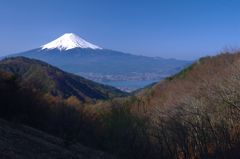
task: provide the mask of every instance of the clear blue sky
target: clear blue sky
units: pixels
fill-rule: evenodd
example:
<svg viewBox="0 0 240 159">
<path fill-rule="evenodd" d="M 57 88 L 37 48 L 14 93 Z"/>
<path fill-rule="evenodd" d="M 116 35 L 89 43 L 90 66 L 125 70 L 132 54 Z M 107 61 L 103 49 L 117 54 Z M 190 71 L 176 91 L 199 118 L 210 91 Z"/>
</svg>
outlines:
<svg viewBox="0 0 240 159">
<path fill-rule="evenodd" d="M 37 47 L 56 38 L 66 32 L 74 32 L 88 41 L 105 48 L 143 55 L 152 56 L 158 56 L 167 58 L 190 59 L 195 59 L 202 56 L 215 54 L 227 47 L 239 48 L 240 44 L 240 1 L 236 0 L 0 0 L 0 55 L 2 55 L 19 52 Z"/>
</svg>

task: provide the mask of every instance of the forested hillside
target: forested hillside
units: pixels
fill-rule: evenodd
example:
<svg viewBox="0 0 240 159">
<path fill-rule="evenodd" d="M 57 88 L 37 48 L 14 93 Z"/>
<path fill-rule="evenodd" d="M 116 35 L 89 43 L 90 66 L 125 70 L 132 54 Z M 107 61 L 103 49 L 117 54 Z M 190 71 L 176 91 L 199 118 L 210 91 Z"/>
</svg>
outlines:
<svg viewBox="0 0 240 159">
<path fill-rule="evenodd" d="M 84 101 L 80 104 L 74 100 L 70 102 L 60 96 L 47 95 L 24 86 L 16 76 L 12 74 L 12 71 L 1 71 L 0 78 L 0 118 L 4 119 L 11 122 L 24 124 L 48 133 L 63 139 L 67 145 L 73 145 L 79 143 L 108 153 L 120 158 L 139 159 L 156 159 L 160 158 L 169 159 L 175 158 L 178 159 L 225 158 L 239 158 L 240 136 L 240 107 L 239 103 L 240 95 L 240 53 L 237 52 L 233 54 L 227 53 L 212 57 L 206 57 L 199 60 L 195 63 L 177 74 L 138 92 L 134 95 L 127 97 L 110 98 L 89 103 Z M 18 64 L 20 71 L 22 66 Z"/>
<path fill-rule="evenodd" d="M 40 92 L 48 95 L 65 99 L 71 99 L 75 98 L 81 102 L 93 102 L 99 99 L 107 99 L 115 97 L 123 96 L 127 94 L 113 87 L 100 84 L 94 82 L 73 74 L 65 72 L 44 62 L 23 57 L 17 57 L 15 58 L 9 58 L 5 59 L 0 62 L 0 71 L 9 73 L 14 76 L 21 87 L 27 88 L 32 90 L 36 92 Z"/>
<path fill-rule="evenodd" d="M 240 107 L 239 103 L 240 99 L 240 53 L 233 54 L 227 53 L 212 57 L 206 57 L 202 58 L 192 65 L 175 75 L 138 93 L 138 97 L 132 107 L 133 112 L 137 113 L 149 119 L 149 129 L 156 145 L 156 150 L 162 158 L 239 158 L 238 150 L 240 142 Z"/>
</svg>

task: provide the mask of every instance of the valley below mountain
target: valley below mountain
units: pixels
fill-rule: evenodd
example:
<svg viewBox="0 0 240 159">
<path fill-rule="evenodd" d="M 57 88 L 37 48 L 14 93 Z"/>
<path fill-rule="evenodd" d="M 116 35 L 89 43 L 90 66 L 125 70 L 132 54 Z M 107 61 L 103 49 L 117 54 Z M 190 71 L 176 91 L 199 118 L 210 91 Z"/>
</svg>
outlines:
<svg viewBox="0 0 240 159">
<path fill-rule="evenodd" d="M 37 59 L 44 61 L 63 70 L 79 75 L 91 80 L 105 84 L 111 85 L 118 88 L 129 92 L 144 87 L 152 82 L 158 81 L 163 79 L 176 73 L 191 64 L 191 61 L 187 61 L 174 59 L 166 59 L 158 57 L 151 57 L 135 55 L 118 51 L 111 50 L 102 48 L 96 45 L 92 44 L 88 42 L 76 35 L 72 33 L 66 33 L 60 37 L 55 40 L 36 49 L 31 50 L 13 55 L 14 56 L 22 56 L 30 58 Z M 133 85 L 134 82 L 138 83 L 138 85 Z"/>
</svg>

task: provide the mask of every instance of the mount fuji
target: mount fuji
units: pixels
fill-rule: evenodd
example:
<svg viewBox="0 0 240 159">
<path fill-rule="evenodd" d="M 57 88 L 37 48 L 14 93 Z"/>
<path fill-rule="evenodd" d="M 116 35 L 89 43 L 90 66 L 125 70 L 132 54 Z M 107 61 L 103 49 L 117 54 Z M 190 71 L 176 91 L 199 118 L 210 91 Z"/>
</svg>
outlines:
<svg viewBox="0 0 240 159">
<path fill-rule="evenodd" d="M 76 48 L 80 48 L 87 49 L 87 48 L 92 49 L 102 49 L 100 47 L 90 43 L 76 35 L 72 33 L 67 33 L 65 34 L 53 41 L 46 44 L 42 46 L 42 50 L 47 49 L 49 50 L 54 49 L 59 49 L 61 52 L 62 50 L 64 51 Z"/>
<path fill-rule="evenodd" d="M 77 74 L 89 79 L 102 83 L 111 85 L 126 91 L 131 91 L 145 86 L 149 84 L 160 80 L 166 77 L 174 74 L 184 68 L 192 62 L 182 60 L 170 59 L 166 59 L 158 57 L 150 57 L 135 55 L 107 49 L 101 47 L 91 43 L 76 35 L 72 33 L 67 33 L 56 39 L 38 48 L 24 52 L 15 54 L 12 56 L 22 56 L 41 60 L 58 67 L 66 71 Z"/>
</svg>

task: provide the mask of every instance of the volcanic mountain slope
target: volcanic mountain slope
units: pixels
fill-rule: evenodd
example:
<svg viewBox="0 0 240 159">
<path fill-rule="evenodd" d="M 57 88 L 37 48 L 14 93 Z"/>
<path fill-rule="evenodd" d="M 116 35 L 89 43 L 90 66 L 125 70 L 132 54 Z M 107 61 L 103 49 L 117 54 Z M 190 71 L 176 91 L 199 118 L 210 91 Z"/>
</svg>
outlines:
<svg viewBox="0 0 240 159">
<path fill-rule="evenodd" d="M 59 49 L 60 51 L 73 49 L 74 48 L 81 48 L 98 49 L 102 49 L 100 47 L 90 43 L 76 35 L 72 33 L 67 33 L 62 36 L 51 42 L 42 46 L 42 50 L 47 49 L 51 50 L 52 49 Z"/>
<path fill-rule="evenodd" d="M 125 95 L 125 93 L 115 88 L 108 86 L 99 84 L 86 79 L 79 76 L 68 73 L 61 70 L 46 63 L 36 60 L 30 59 L 23 57 L 18 57 L 16 58 L 11 58 L 5 59 L 0 62 L 0 71 L 10 73 L 15 76 L 22 87 L 29 88 L 33 90 L 33 91 L 37 91 L 45 94 L 49 94 L 53 96 L 57 96 L 66 99 L 72 96 L 76 97 L 79 101 L 92 101 L 100 99 L 107 99 L 119 96 Z"/>
<path fill-rule="evenodd" d="M 23 52 L 13 56 L 23 56 L 37 59 L 41 60 L 58 67 L 63 70 L 83 76 L 96 81 L 109 81 L 142 80 L 159 80 L 175 73 L 187 66 L 190 62 L 188 61 L 172 59 L 165 59 L 157 57 L 150 57 L 134 55 L 117 51 L 102 48 L 96 45 L 92 44 L 88 42 L 76 35 L 72 33 L 67 33 L 53 41 L 40 47 L 29 51 Z"/>
<path fill-rule="evenodd" d="M 4 120 L 0 119 L 0 158 L 3 159 L 27 159 L 25 158 L 32 159 L 57 159 L 61 158 L 84 159 L 107 159 L 114 158 L 109 155 L 105 153 L 88 148 L 76 143 L 70 146 L 67 146 L 65 141 L 59 138 L 50 135 L 38 130 L 34 129 L 30 127 L 14 123 L 8 122 Z"/>
</svg>

